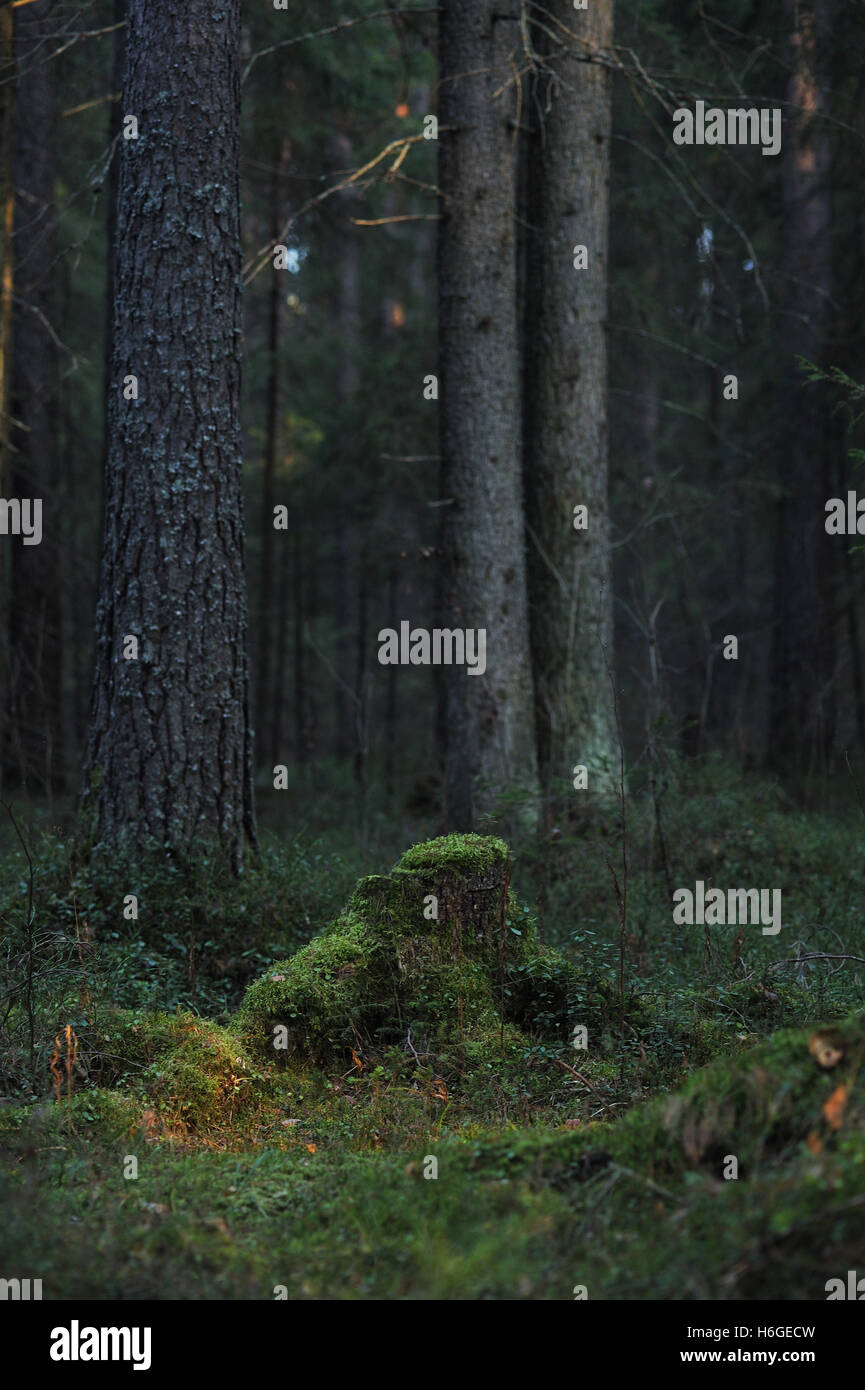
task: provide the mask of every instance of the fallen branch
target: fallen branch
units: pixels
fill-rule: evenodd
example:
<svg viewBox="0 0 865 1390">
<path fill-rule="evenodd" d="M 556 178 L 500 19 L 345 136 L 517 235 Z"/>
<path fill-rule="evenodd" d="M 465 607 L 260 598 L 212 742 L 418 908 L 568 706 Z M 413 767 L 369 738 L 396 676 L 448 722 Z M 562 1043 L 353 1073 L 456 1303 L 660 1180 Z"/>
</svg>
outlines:
<svg viewBox="0 0 865 1390">
<path fill-rule="evenodd" d="M 560 1059 L 554 1059 L 556 1063 L 573 1074 L 580 1082 L 589 1088 L 606 1107 L 606 1103 L 603 1098 L 591 1082 L 572 1066 Z"/>
</svg>

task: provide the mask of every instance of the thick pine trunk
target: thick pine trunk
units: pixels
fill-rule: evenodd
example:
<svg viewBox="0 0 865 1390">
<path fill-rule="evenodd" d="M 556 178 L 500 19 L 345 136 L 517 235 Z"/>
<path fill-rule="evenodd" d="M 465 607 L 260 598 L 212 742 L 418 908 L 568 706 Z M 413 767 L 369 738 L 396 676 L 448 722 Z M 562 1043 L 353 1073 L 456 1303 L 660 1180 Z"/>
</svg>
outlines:
<svg viewBox="0 0 865 1390">
<path fill-rule="evenodd" d="M 85 803 L 95 808 L 95 837 L 110 845 L 154 841 L 170 852 L 185 853 L 199 840 L 218 838 L 239 870 L 245 836 L 254 840 L 246 642 L 247 637 L 239 400 L 241 349 L 238 155 L 240 0 L 214 7 L 204 0 L 161 6 L 129 0 L 123 110 L 138 117 L 139 138 L 122 141 L 118 208 L 114 332 L 104 539 Z M 124 377 L 137 377 L 139 399 L 124 400 Z M 138 660 L 123 659 L 126 637 L 138 638 Z"/>
<path fill-rule="evenodd" d="M 11 542 L 7 739 L 4 758 L 6 774 L 26 790 L 48 793 L 62 785 L 60 573 L 58 431 L 58 353 L 56 337 L 57 225 L 54 197 L 57 141 L 53 70 L 45 58 L 49 44 L 51 0 L 37 0 L 15 12 L 15 51 L 18 73 L 13 130 L 13 175 L 15 195 L 13 250 L 15 287 L 12 332 L 11 428 L 12 458 L 6 485 L 12 498 L 42 500 L 42 541 L 27 547 L 19 537 Z"/>
<path fill-rule="evenodd" d="M 790 0 L 788 8 L 792 39 L 792 68 L 788 89 L 789 111 L 784 138 L 784 291 L 782 306 L 783 362 L 789 386 L 784 404 L 785 443 L 781 481 L 786 491 L 779 507 L 776 537 L 774 633 L 772 659 L 771 756 L 780 768 L 802 772 L 821 766 L 832 735 L 831 676 L 833 663 L 829 584 L 839 558 L 824 530 L 827 489 L 827 421 L 813 390 L 803 386 L 797 355 L 822 363 L 831 291 L 831 156 L 824 72 L 828 39 L 828 7 L 824 0 Z"/>
<path fill-rule="evenodd" d="M 610 132 L 610 70 L 575 45 L 564 46 L 539 28 L 533 38 L 547 66 L 539 75 L 530 141 L 525 352 L 525 486 L 528 538 L 530 611 L 541 781 L 546 798 L 558 788 L 572 798 L 571 771 L 575 763 L 587 766 L 589 790 L 611 791 L 619 782 L 619 758 L 612 684 L 613 617 L 607 487 L 608 460 L 606 315 Z M 613 0 L 597 0 L 577 15 L 568 0 L 550 0 L 548 12 L 588 42 L 591 50 L 609 50 L 613 32 Z M 588 507 L 587 529 L 574 530 L 574 506 Z M 587 247 L 588 268 L 574 269 L 574 247 Z"/>
<path fill-rule="evenodd" d="M 515 238 L 515 93 L 511 55 L 520 60 L 519 4 L 514 0 L 486 0 L 468 5 L 458 0 L 444 0 L 439 26 L 439 185 L 444 195 L 439 241 L 439 401 L 443 499 L 449 499 L 444 526 L 444 627 L 486 630 L 487 664 L 484 675 L 470 675 L 464 666 L 446 667 L 446 814 L 450 829 L 469 828 L 481 813 L 494 811 L 503 793 L 527 795 L 529 808 L 537 794 L 533 688 L 530 668 L 521 465 Z"/>
</svg>

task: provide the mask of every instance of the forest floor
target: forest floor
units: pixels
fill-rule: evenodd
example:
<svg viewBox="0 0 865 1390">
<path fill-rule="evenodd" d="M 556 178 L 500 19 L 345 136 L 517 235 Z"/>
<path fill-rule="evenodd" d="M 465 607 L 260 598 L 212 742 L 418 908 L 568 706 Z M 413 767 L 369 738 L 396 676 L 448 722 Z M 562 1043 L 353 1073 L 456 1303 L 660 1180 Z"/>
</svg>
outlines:
<svg viewBox="0 0 865 1390">
<path fill-rule="evenodd" d="M 356 880 L 363 869 L 387 869 L 389 854 L 306 838 L 267 840 L 260 863 L 234 883 L 206 860 L 178 873 L 94 857 L 80 869 L 57 834 L 23 825 L 33 878 L 23 848 L 8 844 L 0 868 L 6 940 L 0 1117 L 1 1261 L 4 1272 L 43 1279 L 44 1298 L 309 1298 L 608 1299 L 826 1299 L 826 1282 L 858 1267 L 865 1230 L 865 942 L 861 812 L 801 810 L 774 782 L 747 782 L 717 764 L 667 792 L 662 821 L 671 883 L 783 889 L 782 932 L 763 936 L 759 926 L 674 926 L 653 804 L 635 793 L 628 806 L 628 894 L 624 923 L 609 869 L 622 881 L 620 816 L 557 836 L 544 864 L 512 845 L 513 876 L 501 941 L 473 946 L 482 933 L 459 935 L 455 970 L 447 932 L 417 921 L 424 888 L 445 870 L 476 889 L 505 848 L 497 840 L 452 837 L 411 851 L 392 875 Z M 383 979 L 409 981 L 395 1021 L 380 1011 Z M 287 1021 L 291 1045 L 277 1055 L 270 1036 L 273 1019 Z M 574 1048 L 573 1025 L 587 1026 L 588 1048 Z M 544 881 L 542 943 L 538 939 L 538 883 Z"/>
</svg>

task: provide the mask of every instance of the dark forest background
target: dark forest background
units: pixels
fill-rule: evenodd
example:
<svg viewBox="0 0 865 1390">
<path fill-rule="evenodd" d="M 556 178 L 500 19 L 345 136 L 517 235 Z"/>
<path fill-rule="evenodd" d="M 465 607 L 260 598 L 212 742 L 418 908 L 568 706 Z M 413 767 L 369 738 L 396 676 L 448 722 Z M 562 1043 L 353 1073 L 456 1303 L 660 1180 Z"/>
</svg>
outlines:
<svg viewBox="0 0 865 1390">
<path fill-rule="evenodd" d="M 285 1 L 17 0 L 0 7 L 0 497 L 44 499 L 42 544 L 0 535 L 0 1275 L 44 1279 L 47 1299 L 299 1299 L 821 1299 L 862 1261 L 865 672 L 862 539 L 825 531 L 826 503 L 861 488 L 865 407 L 864 0 L 600 0 Z M 487 630 L 487 672 L 379 663 L 379 632 L 412 626 Z M 783 149 L 674 144 L 674 112 L 706 106 L 783 112 Z M 782 894 L 782 923 L 675 921 L 672 894 L 695 885 Z"/>
<path fill-rule="evenodd" d="M 819 43 L 818 175 L 804 215 L 789 187 L 788 156 L 764 157 L 759 148 L 675 148 L 669 110 L 680 103 L 780 107 L 789 117 L 795 12 L 785 5 L 736 2 L 722 9 L 652 0 L 622 6 L 616 18 L 612 124 L 608 319 L 610 513 L 619 705 L 631 777 L 673 773 L 675 761 L 721 755 L 742 771 L 766 767 L 818 800 L 860 755 L 865 724 L 861 619 L 862 559 L 856 542 L 819 535 L 824 500 L 856 487 L 861 475 L 851 417 L 865 370 L 862 258 L 862 5 L 839 5 Z M 366 836 L 394 817 L 442 818 L 442 710 L 437 671 L 378 665 L 376 633 L 402 619 L 435 626 L 441 553 L 438 407 L 422 390 L 437 361 L 435 141 L 417 141 L 394 173 L 390 157 L 325 198 L 392 141 L 421 133 L 435 96 L 435 13 L 396 11 L 343 31 L 286 44 L 287 35 L 341 24 L 344 7 L 323 0 L 313 8 L 245 5 L 242 149 L 244 284 L 243 442 L 256 778 L 261 814 L 279 824 L 288 801 L 316 824 L 339 822 Z M 77 798 L 88 726 L 100 541 L 112 192 L 122 114 L 123 4 L 37 3 L 4 14 L 4 495 L 44 495 L 44 544 L 30 550 L 4 542 L 2 787 L 61 811 Z M 274 764 L 290 768 L 291 795 L 272 793 Z M 532 222 L 531 180 L 522 179 L 520 220 Z M 834 378 L 808 383 L 798 352 Z M 288 269 L 273 270 L 273 242 L 289 247 Z M 802 532 L 810 530 L 811 559 L 793 564 Z M 723 376 L 737 374 L 739 400 L 723 399 Z M 288 507 L 287 531 L 268 524 L 276 504 Z M 567 766 L 556 787 L 562 815 L 571 785 Z M 738 635 L 738 661 L 721 657 L 726 634 Z"/>
</svg>

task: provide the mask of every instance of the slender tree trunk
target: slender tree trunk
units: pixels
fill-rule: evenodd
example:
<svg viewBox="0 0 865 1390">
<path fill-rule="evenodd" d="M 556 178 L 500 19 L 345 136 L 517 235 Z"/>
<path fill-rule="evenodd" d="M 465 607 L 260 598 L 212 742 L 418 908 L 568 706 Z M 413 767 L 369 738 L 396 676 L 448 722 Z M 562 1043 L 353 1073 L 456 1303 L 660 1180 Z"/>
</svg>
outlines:
<svg viewBox="0 0 865 1390">
<path fill-rule="evenodd" d="M 56 335 L 57 225 L 54 198 L 57 138 L 53 72 L 47 58 L 52 0 L 37 0 L 15 12 L 15 48 L 18 71 L 13 140 L 15 293 L 13 315 L 11 496 L 42 500 L 42 539 L 39 545 L 25 546 L 20 538 L 12 541 L 9 635 L 8 725 L 12 746 L 7 745 L 6 769 L 27 790 L 49 793 L 62 785 L 60 573 L 58 431 L 58 355 Z"/>
<path fill-rule="evenodd" d="M 533 691 L 530 665 L 521 469 L 515 237 L 515 90 L 511 57 L 520 53 L 519 4 L 514 0 L 444 0 L 439 19 L 439 185 L 444 196 L 439 238 L 439 366 L 442 498 L 451 499 L 444 526 L 444 626 L 486 631 L 486 673 L 471 675 L 464 666 L 445 667 L 447 686 L 446 804 L 449 827 L 469 828 L 481 813 L 495 811 L 503 794 L 522 795 L 533 813 L 537 789 Z"/>
<path fill-rule="evenodd" d="M 9 497 L 12 493 L 10 429 L 13 286 L 14 185 L 12 167 L 13 112 L 15 87 L 14 78 L 14 23 L 11 5 L 7 4 L 0 9 L 0 162 L 0 269 L 2 275 L 0 282 L 0 496 Z M 11 580 L 11 548 L 7 545 L 0 554 L 0 690 L 8 690 L 9 660 L 9 607 Z M 0 784 L 10 759 L 9 709 L 0 703 Z"/>
<path fill-rule="evenodd" d="M 829 15 L 826 0 L 787 0 L 792 40 L 792 69 L 788 90 L 789 112 L 784 139 L 784 241 L 783 358 L 789 383 L 785 404 L 785 434 L 781 482 L 786 490 L 779 507 L 776 536 L 774 627 L 772 659 L 771 757 L 782 768 L 803 772 L 822 760 L 831 736 L 829 696 L 832 668 L 832 628 L 826 616 L 829 605 L 828 584 L 838 562 L 824 529 L 827 474 L 824 415 L 812 389 L 803 387 L 797 356 L 821 363 L 831 293 L 831 150 L 826 122 L 827 104 L 823 66 L 825 62 Z"/>
<path fill-rule="evenodd" d="M 362 562 L 360 574 L 357 613 L 358 630 L 356 643 L 357 665 L 354 678 L 354 687 L 356 694 L 355 731 L 355 748 L 353 760 L 353 769 L 358 812 L 358 826 L 361 843 L 364 847 L 367 843 L 369 800 L 368 763 L 371 710 L 371 677 L 368 666 L 366 633 L 367 635 L 368 579 L 366 565 Z"/>
<path fill-rule="evenodd" d="M 218 838 L 239 872 L 245 836 L 254 842 L 239 405 L 241 347 L 238 155 L 240 0 L 226 0 L 217 10 L 205 0 L 162 6 L 130 0 L 123 106 L 138 122 L 138 138 L 123 141 L 119 187 L 114 335 L 104 539 L 85 801 L 95 812 L 94 834 L 108 846 L 151 843 L 183 855 L 199 840 Z M 137 378 L 138 399 L 126 399 L 130 376 Z"/>
<path fill-rule="evenodd" d="M 283 730 L 286 725 L 285 713 L 285 698 L 287 650 L 288 606 L 285 602 L 280 604 L 276 630 L 274 697 L 269 713 L 270 746 L 276 750 L 282 750 Z M 280 558 L 278 563 L 281 593 L 288 594 L 292 582 L 292 563 L 287 546 L 280 546 L 278 552 Z M 292 551 L 297 548 L 299 533 L 299 523 L 292 533 Z M 273 762 L 283 762 L 283 758 L 277 757 Z M 260 762 L 264 763 L 268 761 L 260 757 Z"/>
<path fill-rule="evenodd" d="M 863 681 L 862 659 L 856 598 L 856 588 L 852 557 L 849 552 L 849 548 L 844 549 L 844 568 L 848 597 L 848 601 L 846 609 L 847 633 L 852 682 L 852 694 L 857 734 L 861 746 L 865 748 L 865 681 Z"/>
<path fill-rule="evenodd" d="M 607 252 L 610 139 L 610 71 L 598 61 L 586 62 L 582 48 L 564 46 L 539 28 L 535 46 L 547 64 L 538 77 L 536 128 L 531 135 L 526 349 L 525 476 L 532 636 L 541 781 L 546 797 L 558 786 L 572 799 L 571 777 L 574 764 L 586 765 L 589 790 L 612 791 L 619 783 L 619 760 L 612 686 L 613 618 L 607 488 Z M 568 0 L 550 0 L 549 12 L 596 49 L 610 49 L 613 31 L 613 0 L 596 0 L 577 16 Z M 587 528 L 574 530 L 574 507 L 587 507 Z M 586 246 L 587 269 L 574 269 L 574 249 Z"/>
<path fill-rule="evenodd" d="M 274 589 L 273 583 L 274 511 L 276 504 L 276 472 L 279 424 L 279 352 L 281 287 L 286 271 L 271 268 L 268 307 L 268 373 L 266 430 L 262 495 L 259 642 L 256 731 L 259 742 L 258 757 L 260 762 L 270 765 L 277 751 L 276 746 L 269 746 L 267 714 L 274 697 L 271 680 L 274 626 L 273 619 Z M 276 240 L 281 226 L 279 204 L 281 143 L 274 153 L 270 191 L 271 213 L 271 240 Z M 281 652 L 277 659 L 283 659 Z"/>
<path fill-rule="evenodd" d="M 359 491 L 357 487 L 352 422 L 360 386 L 358 355 L 361 320 L 360 248 L 357 231 L 349 221 L 359 211 L 360 201 L 352 189 L 338 195 L 341 216 L 336 231 L 337 300 L 338 356 L 336 375 L 336 398 L 343 434 L 335 463 L 341 480 L 337 522 L 337 578 L 339 634 L 336 663 L 339 679 L 336 696 L 337 714 L 336 748 L 339 758 L 356 760 L 358 717 L 356 681 L 359 659 L 356 643 L 358 638 L 358 592 L 364 560 L 358 525 Z M 354 147 L 347 135 L 338 132 L 332 141 L 332 156 L 337 168 L 351 168 Z"/>
<path fill-rule="evenodd" d="M 298 523 L 293 541 L 292 574 L 293 608 L 292 619 L 294 690 L 294 731 L 295 761 L 302 775 L 306 769 L 308 736 L 306 710 L 307 704 L 304 628 L 305 616 L 304 573 L 301 527 Z"/>
<path fill-rule="evenodd" d="M 398 740 L 398 668 L 390 665 L 386 670 L 385 733 L 385 789 L 389 805 L 392 801 L 394 793 L 396 763 Z M 400 618 L 398 611 L 399 573 L 397 564 L 393 563 L 389 571 L 387 587 L 388 626 L 397 631 Z"/>
<path fill-rule="evenodd" d="M 320 572 L 315 544 L 311 539 L 308 547 L 302 545 L 297 551 L 297 564 L 303 568 L 303 605 L 301 629 L 304 655 L 303 674 L 304 698 L 303 723 L 303 736 L 308 762 L 314 765 L 319 748 L 320 725 L 316 717 L 321 706 L 318 700 L 319 687 L 315 677 L 315 668 L 308 662 L 309 648 L 306 635 L 313 627 L 320 610 L 318 583 Z"/>
</svg>

